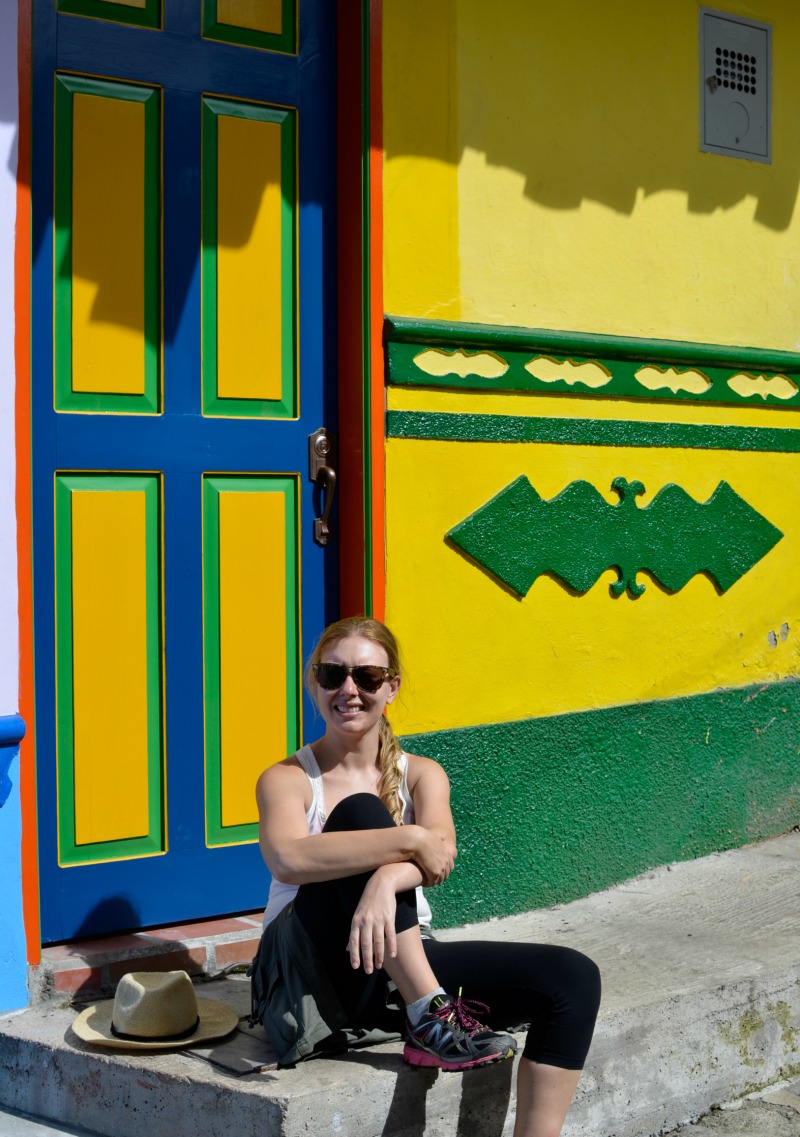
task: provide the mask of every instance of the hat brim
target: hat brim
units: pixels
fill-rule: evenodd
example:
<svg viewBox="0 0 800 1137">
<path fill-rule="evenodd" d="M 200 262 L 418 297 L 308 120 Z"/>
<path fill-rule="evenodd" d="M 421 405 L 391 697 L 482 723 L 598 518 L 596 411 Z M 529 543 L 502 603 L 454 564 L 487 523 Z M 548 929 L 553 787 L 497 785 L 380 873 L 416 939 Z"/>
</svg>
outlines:
<svg viewBox="0 0 800 1137">
<path fill-rule="evenodd" d="M 131 1050 L 161 1050 L 193 1047 L 201 1042 L 226 1036 L 236 1028 L 239 1018 L 235 1011 L 217 1000 L 197 997 L 199 1020 L 197 1029 L 184 1039 L 168 1041 L 148 1040 L 134 1041 L 115 1037 L 111 1031 L 111 1025 L 115 1001 L 111 999 L 92 1005 L 81 1012 L 72 1024 L 72 1030 L 83 1041 L 109 1048 Z"/>
</svg>

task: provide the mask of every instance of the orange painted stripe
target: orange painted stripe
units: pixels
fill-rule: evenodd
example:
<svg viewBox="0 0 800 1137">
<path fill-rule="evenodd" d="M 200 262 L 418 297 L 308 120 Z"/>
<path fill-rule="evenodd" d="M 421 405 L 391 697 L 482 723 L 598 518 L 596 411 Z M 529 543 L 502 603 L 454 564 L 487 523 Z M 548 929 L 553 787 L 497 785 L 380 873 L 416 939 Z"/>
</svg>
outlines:
<svg viewBox="0 0 800 1137">
<path fill-rule="evenodd" d="M 18 0 L 18 42 L 19 116 L 17 169 L 15 265 L 16 475 L 16 498 L 20 659 L 20 713 L 26 724 L 26 735 L 20 747 L 21 764 L 20 781 L 22 824 L 21 852 L 22 864 L 22 899 L 28 963 L 37 964 L 41 957 L 35 770 L 33 674 L 32 538 L 31 472 L 30 343 L 31 328 L 30 193 L 31 71 L 31 0 Z"/>
<path fill-rule="evenodd" d="M 371 388 L 370 465 L 372 484 L 372 615 L 381 621 L 385 618 L 386 575 L 385 556 L 385 477 L 383 323 L 384 311 L 383 288 L 383 215 L 382 180 L 383 176 L 382 103 L 382 0 L 371 0 L 369 14 L 370 73 L 369 174 L 370 216 L 369 248 L 370 278 L 369 315 L 370 322 Z"/>
</svg>

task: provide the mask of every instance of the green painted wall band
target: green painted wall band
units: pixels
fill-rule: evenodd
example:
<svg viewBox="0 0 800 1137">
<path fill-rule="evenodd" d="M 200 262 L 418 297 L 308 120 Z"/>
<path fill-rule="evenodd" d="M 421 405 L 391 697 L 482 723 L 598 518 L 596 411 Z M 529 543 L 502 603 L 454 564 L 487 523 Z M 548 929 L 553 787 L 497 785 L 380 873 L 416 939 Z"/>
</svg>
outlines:
<svg viewBox="0 0 800 1137">
<path fill-rule="evenodd" d="M 155 414 L 159 412 L 161 379 L 160 222 L 160 93 L 154 88 L 57 74 L 55 82 L 55 117 L 56 155 L 54 201 L 54 258 L 57 268 L 54 284 L 55 301 L 54 398 L 56 410 L 95 413 Z M 73 204 L 73 100 L 75 94 L 140 102 L 145 106 L 144 267 L 144 393 L 140 395 L 73 391 L 72 383 L 72 226 Z"/>
<path fill-rule="evenodd" d="M 693 402 L 732 405 L 760 405 L 788 409 L 800 407 L 800 382 L 790 376 L 800 376 L 800 353 L 687 342 L 616 337 L 595 334 L 417 320 L 386 317 L 388 379 L 391 384 L 467 390 L 524 391 Z M 489 354 L 495 361 L 493 377 L 455 373 L 467 370 L 469 355 Z M 526 367 L 541 357 L 564 365 L 562 378 L 541 379 Z M 430 374 L 415 362 L 428 349 L 444 353 L 437 374 Z M 600 365 L 591 379 L 579 377 L 577 369 L 566 366 L 569 360 Z M 447 355 L 460 357 L 451 372 L 442 374 L 447 365 Z M 636 377 L 645 366 L 651 370 L 648 383 Z M 657 374 L 676 369 L 679 375 Z"/>
<path fill-rule="evenodd" d="M 59 864 L 67 866 L 157 854 L 165 850 L 165 834 L 162 703 L 161 636 L 162 605 L 161 600 L 160 481 L 157 475 L 83 475 L 57 474 L 55 480 L 55 544 L 57 723 L 57 780 Z M 148 778 L 148 833 L 142 837 L 77 846 L 75 839 L 75 797 L 74 774 L 72 517 L 72 494 L 81 491 L 143 492 L 145 496 L 145 573 L 147 605 L 146 619 Z"/>
<path fill-rule="evenodd" d="M 437 759 L 450 775 L 459 851 L 456 868 L 445 885 L 428 891 L 436 926 L 451 926 L 563 903 L 603 889 L 656 866 L 691 859 L 786 832 L 800 822 L 800 772 L 797 759 L 796 723 L 800 714 L 800 681 L 788 681 L 668 700 L 403 737 L 403 749 Z"/>
<path fill-rule="evenodd" d="M 282 0 L 282 29 L 280 33 L 270 33 L 223 23 L 217 20 L 217 0 L 202 0 L 202 35 L 207 38 L 243 46 L 291 54 L 296 52 L 297 34 L 296 36 L 297 18 L 296 0 Z"/>
<path fill-rule="evenodd" d="M 296 130 L 295 113 L 290 110 L 215 98 L 204 98 L 202 109 L 203 148 L 202 155 L 203 198 L 202 219 L 202 371 L 203 409 L 206 415 L 220 417 L 266 418 L 290 418 L 295 416 L 297 404 L 296 237 Z M 218 224 L 218 119 L 221 115 L 278 124 L 281 132 L 281 290 L 282 306 L 281 327 L 282 347 L 281 370 L 281 396 L 279 400 L 217 397 L 218 346 L 217 328 L 218 306 L 217 242 Z"/>
<path fill-rule="evenodd" d="M 537 417 L 391 410 L 387 412 L 387 438 L 395 438 L 465 442 L 517 443 L 542 443 L 564 445 L 671 448 L 789 453 L 800 453 L 800 430 L 795 429 L 697 424 L 641 422 L 635 421 Z"/>
<path fill-rule="evenodd" d="M 567 332 L 483 324 L 450 322 L 396 317 L 386 316 L 386 337 L 388 342 L 408 343 L 456 348 L 462 346 L 474 350 L 481 347 L 500 349 L 506 346 L 524 350 L 560 347 L 569 354 L 670 363 L 698 363 L 749 369 L 753 368 L 800 373 L 800 352 L 773 351 L 765 349 L 630 337 L 619 337 L 589 333 Z"/>
<path fill-rule="evenodd" d="M 296 478 L 284 476 L 247 477 L 234 475 L 209 476 L 203 478 L 203 610 L 206 840 L 209 846 L 226 845 L 255 841 L 258 835 L 258 823 L 224 826 L 222 820 L 221 658 L 220 631 L 220 559 L 219 496 L 226 491 L 257 493 L 280 492 L 284 497 L 286 614 L 287 736 L 287 753 L 292 753 L 300 744 L 300 677 L 302 669 L 298 614 L 298 486 Z"/>
</svg>

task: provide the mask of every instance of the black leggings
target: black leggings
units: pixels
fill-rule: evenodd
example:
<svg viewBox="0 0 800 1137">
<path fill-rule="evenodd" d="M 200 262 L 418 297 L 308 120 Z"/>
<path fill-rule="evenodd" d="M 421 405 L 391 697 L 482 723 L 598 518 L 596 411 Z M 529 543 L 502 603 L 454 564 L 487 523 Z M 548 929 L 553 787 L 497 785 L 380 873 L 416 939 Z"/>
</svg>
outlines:
<svg viewBox="0 0 800 1137">
<path fill-rule="evenodd" d="M 567 1069 L 582 1070 L 591 1041 L 600 1000 L 600 975 L 594 962 L 574 949 L 548 945 L 486 941 L 441 942 L 426 940 L 423 947 L 439 984 L 451 995 L 462 989 L 463 998 L 478 1000 L 490 1006 L 489 1014 L 480 1016 L 494 1029 L 508 1029 L 522 1023 L 530 1023 L 523 1053 L 529 1059 Z M 350 965 L 347 949 L 352 918 L 371 872 L 345 878 L 301 885 L 295 900 L 295 911 L 311 937 L 353 1026 L 386 1026 L 385 984 L 379 981 L 365 1002 L 370 977 Z M 323 832 L 377 829 L 395 825 L 381 800 L 372 794 L 356 794 L 341 801 L 330 814 Z M 396 932 L 404 931 L 417 923 L 416 894 L 411 890 L 397 894 Z"/>
</svg>

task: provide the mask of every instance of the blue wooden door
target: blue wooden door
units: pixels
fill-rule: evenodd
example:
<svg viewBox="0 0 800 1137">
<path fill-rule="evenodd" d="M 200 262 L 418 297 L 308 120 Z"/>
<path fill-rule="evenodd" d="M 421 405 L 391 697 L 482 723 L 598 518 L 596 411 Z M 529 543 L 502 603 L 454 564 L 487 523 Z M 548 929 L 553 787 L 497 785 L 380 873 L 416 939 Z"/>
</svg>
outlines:
<svg viewBox="0 0 800 1137">
<path fill-rule="evenodd" d="M 269 882 L 255 842 L 254 781 L 261 769 L 296 747 L 313 715 L 302 694 L 302 661 L 325 622 L 336 615 L 337 582 L 333 551 L 314 542 L 313 521 L 321 502 L 308 476 L 308 436 L 322 425 L 335 431 L 335 3 L 325 0 L 34 0 L 33 221 L 33 467 L 36 725 L 43 939 L 48 941 L 258 908 Z"/>
</svg>

